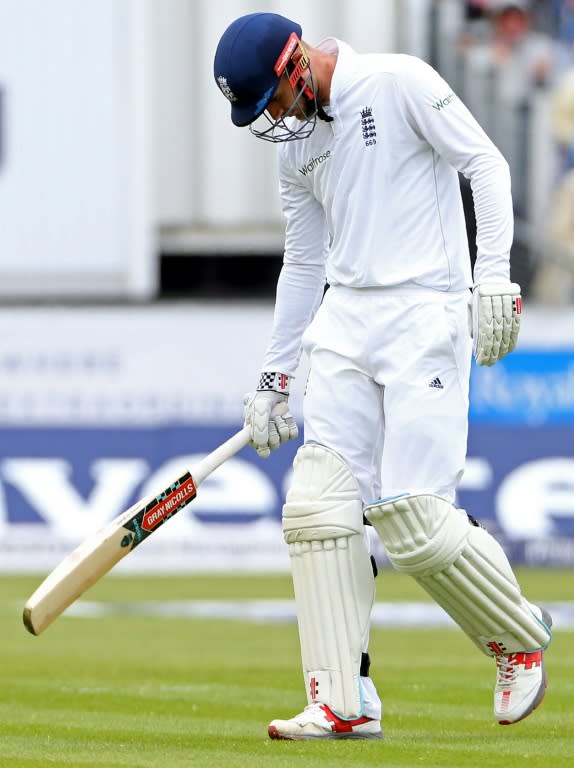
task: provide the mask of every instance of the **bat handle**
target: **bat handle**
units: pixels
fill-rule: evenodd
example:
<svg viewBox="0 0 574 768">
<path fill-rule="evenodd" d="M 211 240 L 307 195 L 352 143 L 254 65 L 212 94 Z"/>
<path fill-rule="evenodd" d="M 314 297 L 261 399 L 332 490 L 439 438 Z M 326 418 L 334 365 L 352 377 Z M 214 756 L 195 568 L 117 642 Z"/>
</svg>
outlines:
<svg viewBox="0 0 574 768">
<path fill-rule="evenodd" d="M 197 487 L 216 469 L 222 464 L 233 456 L 249 443 L 251 431 L 249 427 L 245 426 L 242 429 L 204 458 L 198 464 L 191 472 L 194 481 Z"/>
</svg>

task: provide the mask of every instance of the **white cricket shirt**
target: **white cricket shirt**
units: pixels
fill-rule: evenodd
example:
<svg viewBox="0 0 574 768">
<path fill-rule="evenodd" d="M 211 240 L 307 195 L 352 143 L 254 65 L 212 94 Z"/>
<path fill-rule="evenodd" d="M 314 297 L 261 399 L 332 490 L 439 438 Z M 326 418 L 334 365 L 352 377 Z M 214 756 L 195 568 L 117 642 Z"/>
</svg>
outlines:
<svg viewBox="0 0 574 768">
<path fill-rule="evenodd" d="M 418 58 L 400 54 L 357 54 L 346 44 L 330 37 L 318 47 L 338 55 L 331 86 L 330 101 L 325 110 L 333 122 L 319 120 L 309 138 L 278 144 L 280 189 L 286 228 L 284 263 L 278 284 L 272 337 L 262 369 L 293 375 L 299 361 L 301 337 L 321 301 L 325 278 L 330 285 L 363 288 L 417 286 L 444 291 L 461 291 L 473 284 L 463 208 L 457 170 L 471 181 L 477 224 L 477 258 L 473 283 L 509 279 L 509 257 L 513 236 L 513 217 L 508 164 L 461 101 L 435 70 Z"/>
</svg>

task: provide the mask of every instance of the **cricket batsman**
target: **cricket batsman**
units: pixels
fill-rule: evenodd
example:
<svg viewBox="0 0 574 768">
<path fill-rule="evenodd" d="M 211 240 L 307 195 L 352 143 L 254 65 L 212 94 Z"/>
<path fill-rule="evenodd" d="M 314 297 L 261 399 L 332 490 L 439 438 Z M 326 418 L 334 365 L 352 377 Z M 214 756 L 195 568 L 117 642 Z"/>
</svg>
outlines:
<svg viewBox="0 0 574 768">
<path fill-rule="evenodd" d="M 489 367 L 515 349 L 522 309 L 520 286 L 509 279 L 513 216 L 509 170 L 505 160 L 449 85 L 428 64 L 410 55 L 357 53 L 340 39 L 328 38 L 313 48 L 303 41 L 301 25 L 274 13 L 252 13 L 237 19 L 223 32 L 214 57 L 215 82 L 230 103 L 232 123 L 277 144 L 282 207 L 286 222 L 284 260 L 277 287 L 274 320 L 256 391 L 245 400 L 245 423 L 251 427 L 251 443 L 262 458 L 298 433 L 288 407 L 289 388 L 303 351 L 309 356 L 310 370 L 304 405 L 304 443 L 295 457 L 293 477 L 283 510 L 283 529 L 292 568 L 307 703 L 301 713 L 272 721 L 267 729 L 271 739 L 381 739 L 382 704 L 371 676 L 368 644 L 375 575 L 364 525 L 373 525 L 394 568 L 412 576 L 455 621 L 478 649 L 492 658 L 495 669 L 494 716 L 501 725 L 519 722 L 539 706 L 547 686 L 542 653 L 551 640 L 551 619 L 543 609 L 526 600 L 501 546 L 474 518 L 455 506 L 455 492 L 465 467 L 471 358 Z M 458 173 L 471 182 L 477 226 L 477 258 L 472 275 Z"/>
</svg>

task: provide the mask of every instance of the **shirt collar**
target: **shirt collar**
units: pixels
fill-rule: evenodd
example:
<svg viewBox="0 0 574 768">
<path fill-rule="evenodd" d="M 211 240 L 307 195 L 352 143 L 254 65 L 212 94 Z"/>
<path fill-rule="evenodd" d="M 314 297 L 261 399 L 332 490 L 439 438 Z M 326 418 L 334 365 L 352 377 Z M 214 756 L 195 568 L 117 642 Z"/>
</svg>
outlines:
<svg viewBox="0 0 574 768">
<path fill-rule="evenodd" d="M 341 80 L 348 61 L 349 57 L 355 54 L 354 50 L 347 44 L 340 40 L 334 37 L 327 37 L 314 47 L 318 49 L 336 56 L 337 58 L 330 86 L 330 93 L 329 104 L 325 105 L 324 109 L 328 115 L 333 116 L 336 109 L 337 101 L 341 86 Z"/>
</svg>

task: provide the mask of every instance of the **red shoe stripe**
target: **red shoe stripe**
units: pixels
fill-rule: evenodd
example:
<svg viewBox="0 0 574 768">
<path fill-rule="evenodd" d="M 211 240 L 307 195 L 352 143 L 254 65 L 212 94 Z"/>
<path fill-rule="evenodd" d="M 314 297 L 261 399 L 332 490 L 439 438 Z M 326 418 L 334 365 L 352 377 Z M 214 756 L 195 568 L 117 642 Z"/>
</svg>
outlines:
<svg viewBox="0 0 574 768">
<path fill-rule="evenodd" d="M 352 732 L 353 728 L 355 727 L 372 721 L 372 718 L 364 716 L 356 719 L 346 720 L 340 718 L 332 712 L 332 711 L 327 705 L 323 704 L 321 708 L 325 713 L 330 723 L 331 723 L 333 732 L 339 733 L 348 732 Z"/>
<path fill-rule="evenodd" d="M 511 691 L 507 690 L 502 693 L 501 707 L 500 705 L 500 707 L 501 711 L 505 712 L 508 710 L 510 703 Z"/>
<path fill-rule="evenodd" d="M 538 651 L 527 653 L 516 653 L 509 655 L 508 659 L 517 665 L 523 665 L 525 669 L 530 669 L 534 666 L 540 666 L 542 659 L 542 651 Z"/>
</svg>

